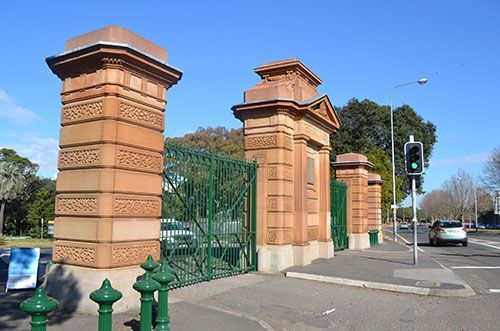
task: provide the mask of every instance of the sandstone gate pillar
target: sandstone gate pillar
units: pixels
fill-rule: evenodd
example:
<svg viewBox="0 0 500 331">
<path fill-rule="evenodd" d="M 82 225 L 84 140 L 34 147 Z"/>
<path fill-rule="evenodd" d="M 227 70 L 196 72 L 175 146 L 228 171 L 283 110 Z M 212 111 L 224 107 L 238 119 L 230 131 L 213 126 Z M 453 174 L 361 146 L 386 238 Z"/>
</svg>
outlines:
<svg viewBox="0 0 500 331">
<path fill-rule="evenodd" d="M 373 173 L 369 173 L 368 176 L 368 230 L 378 230 L 378 242 L 381 243 L 383 242 L 382 229 L 382 208 L 381 210 L 382 204 L 381 193 L 383 181 L 380 175 Z"/>
<path fill-rule="evenodd" d="M 69 40 L 62 54 L 47 58 L 47 62 L 52 71 L 62 80 L 60 148 L 59 152 L 53 260 L 57 263 L 49 275 L 48 284 L 51 294 L 63 299 L 75 301 L 75 293 L 79 292 L 83 298 L 80 303 L 70 302 L 76 310 L 95 313 L 94 304 L 87 299 L 88 293 L 98 288 L 104 278 L 109 278 L 115 287 L 124 293 L 124 300 L 115 308 L 120 311 L 127 309 L 127 301 L 137 305 L 137 293 L 131 288 L 141 271 L 137 266 L 151 254 L 157 260 L 160 254 L 159 244 L 162 188 L 164 111 L 166 104 L 166 91 L 182 77 L 181 72 L 167 64 L 167 50 L 121 27 L 110 26 Z"/>
<path fill-rule="evenodd" d="M 341 154 L 336 156 L 336 161 L 332 164 L 335 171 L 335 178 L 347 184 L 347 221 L 348 241 L 349 249 L 364 249 L 370 247 L 368 228 L 368 172 L 373 166 L 364 155 L 355 153 Z"/>
<path fill-rule="evenodd" d="M 290 59 L 268 63 L 253 70 L 262 78 L 258 84 L 245 92 L 243 104 L 233 106 L 234 115 L 244 123 L 245 156 L 258 162 L 257 236 L 259 271 L 278 271 L 294 265 L 304 265 L 319 257 L 333 257 L 333 247 L 330 231 L 330 175 L 329 158 L 330 152 L 329 135 L 336 131 L 341 125 L 328 97 L 317 92 L 317 86 L 322 82 L 314 73 L 296 59 Z"/>
</svg>

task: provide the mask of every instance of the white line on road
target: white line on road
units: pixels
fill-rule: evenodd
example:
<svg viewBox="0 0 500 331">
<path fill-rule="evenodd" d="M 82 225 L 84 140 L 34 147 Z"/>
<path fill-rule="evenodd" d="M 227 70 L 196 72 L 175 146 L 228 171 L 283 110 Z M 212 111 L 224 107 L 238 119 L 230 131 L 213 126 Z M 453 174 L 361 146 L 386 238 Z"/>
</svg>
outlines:
<svg viewBox="0 0 500 331">
<path fill-rule="evenodd" d="M 452 269 L 500 269 L 500 266 L 453 266 L 449 267 Z"/>
<path fill-rule="evenodd" d="M 405 241 L 408 244 L 413 244 L 411 243 L 403 237 L 401 235 L 397 234 L 396 233 L 397 237 L 398 237 Z M 417 246 L 417 249 L 422 252 L 426 252 L 424 250 Z M 388 230 L 388 231 L 392 233 L 392 231 Z"/>
<path fill-rule="evenodd" d="M 500 289 L 489 289 L 490 292 L 495 293 L 500 293 Z"/>
<path fill-rule="evenodd" d="M 469 238 L 468 242 L 478 245 L 480 245 L 496 249 L 500 250 L 500 247 L 492 245 L 478 241 L 475 239 L 473 239 Z"/>
</svg>

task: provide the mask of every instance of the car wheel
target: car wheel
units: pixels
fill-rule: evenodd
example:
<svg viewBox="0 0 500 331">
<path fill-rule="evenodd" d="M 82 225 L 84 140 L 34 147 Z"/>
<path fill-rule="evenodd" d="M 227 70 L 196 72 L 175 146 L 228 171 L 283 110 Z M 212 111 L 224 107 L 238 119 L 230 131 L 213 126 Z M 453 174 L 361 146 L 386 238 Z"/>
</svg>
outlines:
<svg viewBox="0 0 500 331">
<path fill-rule="evenodd" d="M 465 247 L 469 246 L 468 245 L 468 243 L 466 242 L 462 242 L 462 246 Z"/>
</svg>

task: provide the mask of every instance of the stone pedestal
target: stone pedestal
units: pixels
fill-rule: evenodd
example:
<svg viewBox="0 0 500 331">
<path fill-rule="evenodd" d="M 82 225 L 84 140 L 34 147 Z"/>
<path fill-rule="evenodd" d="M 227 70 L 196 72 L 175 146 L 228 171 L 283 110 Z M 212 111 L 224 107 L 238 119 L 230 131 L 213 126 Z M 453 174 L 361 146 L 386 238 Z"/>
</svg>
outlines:
<svg viewBox="0 0 500 331">
<path fill-rule="evenodd" d="M 378 242 L 381 243 L 383 242 L 382 229 L 382 211 L 381 207 L 382 203 L 381 196 L 382 185 L 384 182 L 379 174 L 369 173 L 368 176 L 368 230 L 378 230 Z"/>
<path fill-rule="evenodd" d="M 62 54 L 47 58 L 47 62 L 52 71 L 62 80 L 60 148 L 59 153 L 53 259 L 56 263 L 64 265 L 82 290 L 96 290 L 104 278 L 109 276 L 117 281 L 119 285 L 112 282 L 114 287 L 123 292 L 125 297 L 133 295 L 132 280 L 139 272 L 137 267 L 149 254 L 158 260 L 160 253 L 159 245 L 162 189 L 164 111 L 166 103 L 166 91 L 181 78 L 181 72 L 167 64 L 167 51 L 147 40 L 123 28 L 111 26 L 68 40 L 66 50 Z M 57 298 L 57 288 L 65 287 L 64 278 L 56 279 L 59 274 L 50 272 L 48 282 Z M 89 293 L 82 293 L 86 301 Z M 56 266 L 56 270 L 63 270 L 62 266 Z M 118 304 L 115 309 L 122 310 Z"/>
<path fill-rule="evenodd" d="M 335 170 L 335 179 L 347 183 L 347 222 L 349 249 L 365 249 L 370 247 L 368 228 L 368 172 L 373 166 L 364 155 L 355 153 L 341 154 L 336 156 L 336 162 L 332 163 Z"/>
<path fill-rule="evenodd" d="M 236 117 L 244 122 L 245 158 L 255 160 L 259 163 L 258 182 L 257 242 L 259 249 L 259 271 L 279 271 L 291 266 L 308 264 L 315 258 L 333 256 L 333 246 L 331 241 L 329 199 L 330 195 L 329 142 L 329 135 L 339 128 L 339 121 L 327 96 L 318 94 L 317 87 L 322 82 L 317 76 L 299 61 L 296 58 L 268 63 L 254 70 L 262 79 L 257 85 L 245 92 L 244 104 L 235 105 L 232 109 Z"/>
</svg>

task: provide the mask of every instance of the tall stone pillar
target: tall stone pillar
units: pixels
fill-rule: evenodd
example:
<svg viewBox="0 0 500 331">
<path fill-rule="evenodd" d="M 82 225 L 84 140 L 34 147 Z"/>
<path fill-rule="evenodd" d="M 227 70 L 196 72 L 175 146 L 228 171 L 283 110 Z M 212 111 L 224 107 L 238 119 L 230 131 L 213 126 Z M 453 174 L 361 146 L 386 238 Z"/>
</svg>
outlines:
<svg viewBox="0 0 500 331">
<path fill-rule="evenodd" d="M 329 226 L 329 202 L 325 201 L 323 195 L 329 195 L 329 185 L 330 171 L 328 160 L 330 151 L 329 136 L 341 126 L 328 97 L 317 92 L 317 86 L 322 82 L 313 72 L 296 59 L 289 59 L 268 63 L 254 70 L 262 78 L 258 84 L 245 92 L 243 104 L 236 105 L 232 108 L 236 117 L 244 122 L 245 155 L 249 159 L 254 159 L 259 163 L 258 194 L 257 236 L 259 271 L 278 271 L 294 265 L 306 265 L 316 258 L 334 256 Z"/>
<path fill-rule="evenodd" d="M 332 163 L 335 170 L 335 178 L 347 184 L 347 217 L 348 239 L 349 249 L 364 249 L 370 247 L 368 228 L 368 172 L 373 166 L 364 155 L 355 153 L 341 154 L 336 156 L 336 162 Z"/>
<path fill-rule="evenodd" d="M 383 242 L 382 229 L 382 204 L 381 193 L 383 181 L 380 175 L 373 173 L 369 173 L 368 176 L 368 230 L 379 230 L 378 237 L 379 243 Z"/>
<path fill-rule="evenodd" d="M 69 40 L 64 53 L 47 58 L 48 67 L 62 80 L 62 103 L 59 153 L 53 259 L 57 263 L 48 276 L 49 291 L 55 296 L 73 306 L 75 310 L 95 313 L 95 305 L 87 299 L 89 293 L 98 288 L 104 278 L 109 278 L 115 287 L 124 293 L 124 298 L 116 310 L 127 310 L 129 301 L 136 308 L 137 293 L 131 288 L 141 270 L 137 267 L 149 254 L 158 260 L 160 253 L 159 245 L 162 189 L 164 111 L 166 104 L 166 91 L 181 78 L 182 73 L 168 64 L 166 50 L 124 28 L 110 26 Z M 81 293 L 81 301 L 74 293 Z M 68 284 L 74 285 L 73 289 L 68 289 Z"/>
</svg>

